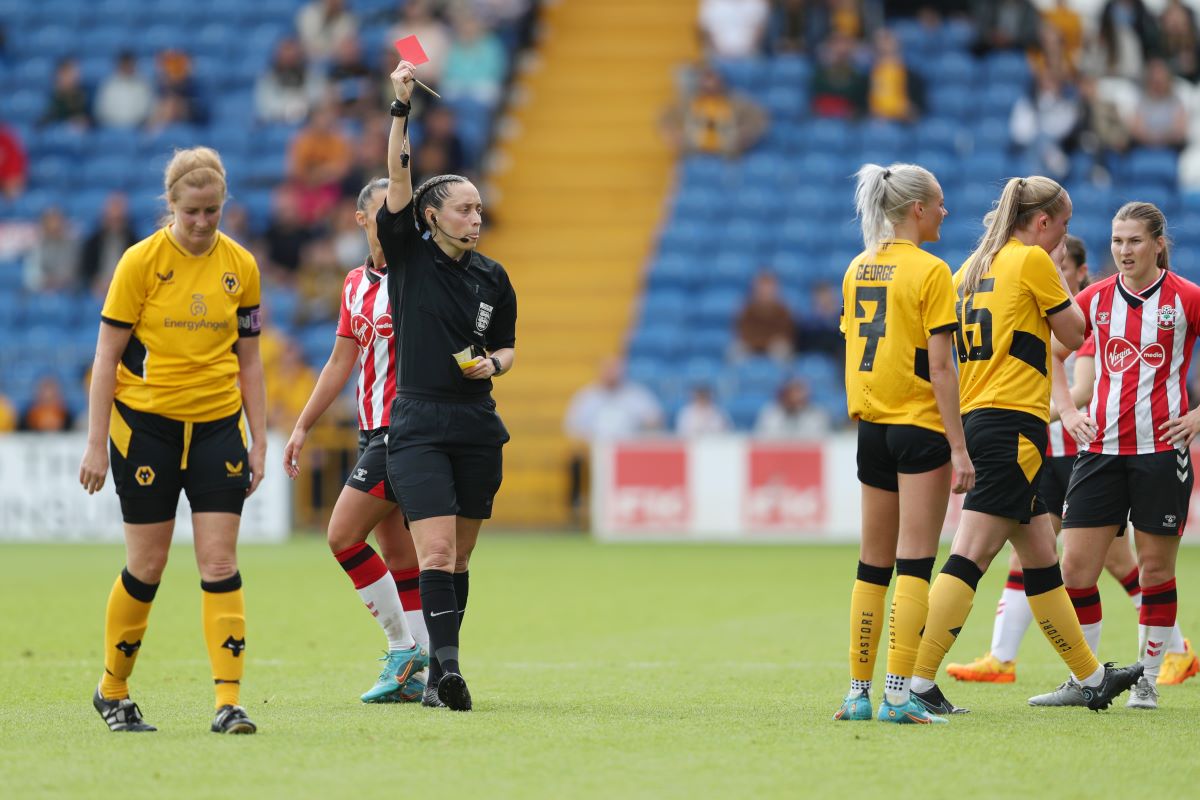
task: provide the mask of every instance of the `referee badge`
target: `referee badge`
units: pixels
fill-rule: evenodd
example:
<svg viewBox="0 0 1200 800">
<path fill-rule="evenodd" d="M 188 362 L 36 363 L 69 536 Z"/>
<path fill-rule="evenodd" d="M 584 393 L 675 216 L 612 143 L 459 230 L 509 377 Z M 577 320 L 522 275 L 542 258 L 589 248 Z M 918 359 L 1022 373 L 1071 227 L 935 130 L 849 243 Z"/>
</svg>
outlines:
<svg viewBox="0 0 1200 800">
<path fill-rule="evenodd" d="M 493 310 L 493 306 L 480 302 L 479 308 L 475 322 L 475 328 L 478 333 L 484 333 L 489 326 Z"/>
</svg>

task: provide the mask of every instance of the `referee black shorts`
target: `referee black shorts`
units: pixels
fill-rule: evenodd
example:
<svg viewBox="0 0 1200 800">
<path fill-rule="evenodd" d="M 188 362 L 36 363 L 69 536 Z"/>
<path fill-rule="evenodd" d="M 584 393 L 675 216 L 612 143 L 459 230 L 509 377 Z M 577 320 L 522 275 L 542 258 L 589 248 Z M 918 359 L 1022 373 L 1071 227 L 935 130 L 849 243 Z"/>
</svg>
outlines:
<svg viewBox="0 0 1200 800">
<path fill-rule="evenodd" d="M 857 470 L 859 480 L 865 485 L 891 492 L 898 491 L 898 473 L 917 474 L 939 469 L 950 461 L 950 449 L 944 434 L 914 425 L 886 424 L 858 420 Z"/>
<path fill-rule="evenodd" d="M 1194 479 L 1189 452 L 1172 449 L 1168 451 L 1131 455 L 1115 455 L 1086 452 L 1078 455 L 1067 492 L 1063 528 L 1083 528 L 1119 526 L 1123 529 L 1128 518 L 1134 529 L 1157 535 L 1181 536 L 1186 523 Z"/>
<path fill-rule="evenodd" d="M 396 497 L 387 477 L 387 428 L 377 428 L 372 430 L 362 430 L 359 434 L 358 460 L 347 479 L 345 485 L 392 503 L 396 503 Z"/>
<path fill-rule="evenodd" d="M 396 497 L 410 522 L 440 516 L 461 516 L 474 519 L 487 519 L 491 517 L 493 499 L 502 482 L 502 447 L 509 439 L 509 435 L 495 409 L 495 401 L 489 398 L 479 402 L 459 403 L 434 401 L 399 397 L 393 404 L 387 443 L 387 473 Z"/>
<path fill-rule="evenodd" d="M 976 483 L 964 498 L 963 509 L 1028 523 L 1032 517 L 1048 512 L 1037 490 L 1043 466 L 1048 437 L 1046 422 L 1031 414 L 1013 410 L 986 408 L 971 411 L 962 418 L 968 452 L 976 471 Z"/>
<path fill-rule="evenodd" d="M 184 422 L 133 409 L 115 400 L 110 418 L 110 460 L 115 488 L 120 500 L 124 522 L 131 524 L 151 524 L 175 519 L 181 489 L 186 493 L 192 512 L 226 512 L 240 515 L 250 480 L 246 438 L 241 413 L 210 422 Z"/>
</svg>

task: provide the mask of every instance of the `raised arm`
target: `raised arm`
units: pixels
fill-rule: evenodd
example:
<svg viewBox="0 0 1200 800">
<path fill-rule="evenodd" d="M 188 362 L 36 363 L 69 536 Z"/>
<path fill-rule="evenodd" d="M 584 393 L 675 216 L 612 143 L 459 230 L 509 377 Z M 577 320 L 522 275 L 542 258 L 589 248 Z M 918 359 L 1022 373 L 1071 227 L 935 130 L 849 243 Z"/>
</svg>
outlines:
<svg viewBox="0 0 1200 800">
<path fill-rule="evenodd" d="M 389 186 L 386 199 L 388 211 L 393 214 L 398 213 L 408 205 L 412 197 L 413 190 L 409 165 L 409 144 L 407 134 L 407 116 L 414 85 L 414 65 L 406 61 L 401 61 L 390 76 L 397 101 L 391 108 L 403 111 L 404 116 L 396 116 L 394 110 L 389 138 L 388 158 Z"/>
</svg>

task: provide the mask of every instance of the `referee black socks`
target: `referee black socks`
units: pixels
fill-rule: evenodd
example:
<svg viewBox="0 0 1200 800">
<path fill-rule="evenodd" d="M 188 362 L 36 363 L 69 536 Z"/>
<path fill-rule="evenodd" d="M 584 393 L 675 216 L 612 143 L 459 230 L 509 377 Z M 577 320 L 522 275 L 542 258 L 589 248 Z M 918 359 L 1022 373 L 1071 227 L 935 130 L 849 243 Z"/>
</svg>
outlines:
<svg viewBox="0 0 1200 800">
<path fill-rule="evenodd" d="M 429 634 L 431 662 L 430 677 L 431 684 L 439 680 L 442 673 L 449 672 L 460 673 L 458 658 L 460 608 L 456 594 L 456 575 L 446 570 L 421 570 L 419 577 L 419 585 L 423 614 Z M 463 572 L 463 586 L 466 587 L 466 574 Z"/>
</svg>

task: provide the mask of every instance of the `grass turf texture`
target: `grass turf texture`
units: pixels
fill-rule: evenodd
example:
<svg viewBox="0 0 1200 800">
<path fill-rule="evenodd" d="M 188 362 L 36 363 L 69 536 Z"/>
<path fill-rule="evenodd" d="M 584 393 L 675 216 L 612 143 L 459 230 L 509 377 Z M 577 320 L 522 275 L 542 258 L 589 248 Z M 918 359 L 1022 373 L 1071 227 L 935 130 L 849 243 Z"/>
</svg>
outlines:
<svg viewBox="0 0 1200 800">
<path fill-rule="evenodd" d="M 242 701 L 262 732 L 253 737 L 220 737 L 207 732 L 212 713 L 211 682 L 200 629 L 198 576 L 188 548 L 175 548 L 130 686 L 157 734 L 110 734 L 89 702 L 100 673 L 103 603 L 122 562 L 122 550 L 112 546 L 12 545 L 0 547 L 0 783 L 7 797 L 341 797 L 415 793 L 445 797 L 858 797 L 910 795 L 924 798 L 1189 796 L 1200 776 L 1196 731 L 1200 718 L 1200 679 L 1163 689 L 1160 711 L 1107 710 L 1027 708 L 1026 697 L 1055 687 L 1067 673 L 1036 629 L 1026 635 L 1015 686 L 972 685 L 941 679 L 949 698 L 974 710 L 938 728 L 830 721 L 846 686 L 847 607 L 857 554 L 853 547 L 603 546 L 576 538 L 484 536 L 474 560 L 462 662 L 476 702 L 471 715 L 396 705 L 366 706 L 356 699 L 374 681 L 383 638 L 321 542 L 310 540 L 241 549 L 248 605 L 248 666 Z M 1117 583 L 1103 579 L 1106 620 L 1102 657 L 1128 663 L 1136 654 L 1136 617 Z M 966 661 L 988 649 L 994 604 L 1005 571 L 999 563 L 982 583 L 976 609 L 949 660 Z M 1200 638 L 1200 549 L 1184 548 L 1179 564 L 1184 632 Z M 885 652 L 875 670 L 881 686 Z"/>
</svg>

